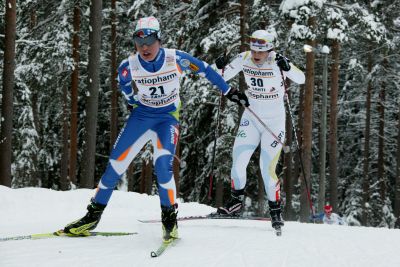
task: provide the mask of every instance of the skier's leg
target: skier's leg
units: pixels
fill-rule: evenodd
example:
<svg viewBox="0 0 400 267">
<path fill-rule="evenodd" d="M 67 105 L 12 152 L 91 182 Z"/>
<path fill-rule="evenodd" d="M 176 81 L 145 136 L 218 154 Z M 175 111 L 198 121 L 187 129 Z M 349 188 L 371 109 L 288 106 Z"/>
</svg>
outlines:
<svg viewBox="0 0 400 267">
<path fill-rule="evenodd" d="M 240 213 L 242 209 L 242 204 L 244 197 L 244 189 L 246 184 L 247 176 L 246 169 L 251 156 L 258 145 L 260 141 L 260 133 L 255 124 L 250 118 L 246 111 L 243 114 L 234 144 L 233 151 L 233 160 L 231 172 L 231 179 L 232 185 L 231 198 L 227 204 L 223 207 L 218 208 L 217 212 L 222 215 L 236 215 Z"/>
<path fill-rule="evenodd" d="M 242 116 L 240 124 L 235 140 L 232 154 L 233 158 L 232 166 L 231 170 L 232 188 L 236 190 L 241 190 L 245 188 L 247 177 L 246 169 L 250 159 L 255 150 L 260 142 L 261 137 L 260 132 L 257 128 L 254 121 L 249 118 L 249 114 L 245 111 Z"/>
<path fill-rule="evenodd" d="M 176 198 L 176 188 L 173 170 L 174 157 L 179 135 L 179 124 L 176 119 L 171 116 L 171 118 L 167 119 L 153 128 L 155 133 L 153 136 L 152 141 L 154 149 L 154 164 L 157 177 L 161 208 L 162 210 L 163 237 L 164 241 L 168 242 L 173 238 L 178 238 L 177 212 L 177 206 L 175 202 Z"/>
<path fill-rule="evenodd" d="M 278 162 L 282 149 L 282 145 L 276 141 L 272 135 L 268 131 L 264 131 L 262 135 L 261 142 L 261 146 L 260 167 L 262 176 L 264 181 L 265 189 L 267 194 L 272 224 L 274 228 L 282 226 L 283 224 L 281 217 L 280 188 L 280 183 L 279 179 L 276 174 L 276 166 Z M 284 119 L 277 118 L 272 120 L 265 121 L 280 140 L 284 142 L 285 130 L 284 132 L 285 123 Z"/>
<path fill-rule="evenodd" d="M 151 125 L 151 121 L 147 121 L 137 118 L 132 112 L 125 127 L 121 132 L 115 144 L 110 157 L 109 163 L 98 185 L 96 194 L 87 208 L 88 212 L 84 217 L 67 225 L 63 230 L 67 233 L 77 235 L 88 234 L 88 231 L 94 229 L 100 221 L 102 213 L 106 206 L 116 184 L 129 165 L 132 160 L 149 139 L 152 132 L 149 128 Z"/>
<path fill-rule="evenodd" d="M 134 158 L 151 138 L 154 133 L 150 128 L 154 123 L 154 119 L 150 118 L 141 118 L 135 114 L 135 109 L 131 114 L 125 127 L 121 131 L 113 147 L 107 167 L 98 185 L 96 193 L 94 197 L 94 202 L 106 205 L 108 202 L 114 189 L 121 177 L 125 172 Z"/>
</svg>

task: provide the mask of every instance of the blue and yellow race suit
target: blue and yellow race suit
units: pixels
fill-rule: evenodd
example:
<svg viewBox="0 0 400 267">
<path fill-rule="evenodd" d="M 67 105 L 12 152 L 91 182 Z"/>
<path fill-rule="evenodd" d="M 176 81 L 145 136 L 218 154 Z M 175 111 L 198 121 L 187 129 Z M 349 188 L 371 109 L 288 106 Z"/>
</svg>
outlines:
<svg viewBox="0 0 400 267">
<path fill-rule="evenodd" d="M 178 50 L 161 48 L 154 61 L 147 62 L 142 59 L 139 54 L 132 55 L 121 63 L 118 69 L 119 86 L 128 103 L 134 107 L 125 126 L 121 131 L 115 143 L 106 169 L 98 185 L 97 192 L 94 198 L 94 203 L 107 204 L 115 186 L 134 158 L 146 143 L 151 139 L 154 150 L 153 161 L 159 187 L 159 193 L 161 205 L 167 207 L 174 205 L 176 197 L 176 187 L 173 174 L 173 161 L 179 134 L 179 111 L 181 103 L 179 96 L 180 85 L 179 80 L 183 71 L 187 70 L 203 75 L 226 95 L 230 89 L 221 76 L 206 63 L 184 52 Z M 133 81 L 135 87 L 131 86 Z"/>
</svg>

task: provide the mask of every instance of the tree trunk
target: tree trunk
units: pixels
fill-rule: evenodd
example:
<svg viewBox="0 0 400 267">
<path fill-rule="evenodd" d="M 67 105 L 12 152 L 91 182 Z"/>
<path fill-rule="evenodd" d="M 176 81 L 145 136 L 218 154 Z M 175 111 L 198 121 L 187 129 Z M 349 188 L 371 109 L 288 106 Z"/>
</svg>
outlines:
<svg viewBox="0 0 400 267">
<path fill-rule="evenodd" d="M 72 52 L 72 56 L 74 64 L 74 69 L 71 75 L 71 100 L 70 135 L 70 143 L 69 166 L 69 178 L 71 183 L 76 185 L 77 183 L 76 171 L 77 159 L 77 147 L 78 139 L 77 135 L 78 129 L 78 121 L 77 117 L 78 109 L 78 98 L 79 76 L 79 63 L 80 57 L 79 50 L 80 42 L 79 38 L 80 24 L 80 0 L 75 0 L 74 12 L 73 19 L 73 29 L 74 27 L 73 35 Z"/>
<path fill-rule="evenodd" d="M 64 191 L 69 189 L 68 170 L 68 113 L 67 109 L 68 103 L 68 89 L 66 85 L 63 86 L 63 118 L 62 143 L 62 147 L 60 173 L 60 188 L 63 192 Z"/>
<path fill-rule="evenodd" d="M 42 143 L 43 143 L 40 137 L 42 132 L 42 126 L 40 120 L 38 97 L 39 93 L 38 90 L 32 90 L 32 101 L 31 103 L 32 107 L 33 123 L 39 137 L 38 140 L 38 151 L 40 151 L 42 147 Z M 43 168 L 40 168 L 39 161 L 39 155 L 35 155 L 32 157 L 34 157 L 33 161 L 37 163 L 35 163 L 36 169 L 35 174 L 37 182 L 44 188 L 51 188 L 51 186 L 47 178 L 46 177 L 47 172 L 44 171 Z"/>
<path fill-rule="evenodd" d="M 330 185 L 329 196 L 330 204 L 333 208 L 334 211 L 337 210 L 338 204 L 338 191 L 337 162 L 337 115 L 338 111 L 337 106 L 338 95 L 339 79 L 339 68 L 340 44 L 338 40 L 334 40 L 332 44 L 332 50 L 331 80 L 330 103 L 330 117 L 329 152 L 329 161 Z"/>
<path fill-rule="evenodd" d="M 145 193 L 149 195 L 153 194 L 152 193 L 153 177 L 153 164 L 151 160 L 147 161 L 149 162 L 145 162 Z"/>
<path fill-rule="evenodd" d="M 146 182 L 145 184 L 146 172 L 146 161 L 144 160 L 142 160 L 141 172 L 140 177 L 140 188 L 139 193 L 143 194 L 143 193 L 147 192 L 145 190 L 146 188 L 145 189 Z"/>
<path fill-rule="evenodd" d="M 134 172 L 134 165 L 135 164 L 131 163 L 126 173 L 128 184 L 128 192 L 137 192 L 139 191 L 135 191 L 135 185 Z"/>
<path fill-rule="evenodd" d="M 366 102 L 366 119 L 364 147 L 363 164 L 363 192 L 362 207 L 363 211 L 361 221 L 362 225 L 367 226 L 368 222 L 368 212 L 366 204 L 368 203 L 369 199 L 369 165 L 370 143 L 370 133 L 371 111 L 371 99 L 372 85 L 371 81 L 368 81 L 367 93 Z M 370 74 L 372 70 L 372 55 L 370 52 L 368 55 L 368 73 Z"/>
<path fill-rule="evenodd" d="M 223 179 L 217 179 L 216 186 L 216 195 L 215 199 L 216 207 L 220 207 L 223 206 L 224 202 L 223 204 L 224 187 L 224 183 Z M 220 173 L 218 173 L 218 177 L 220 177 Z"/>
<path fill-rule="evenodd" d="M 240 42 L 240 52 L 242 52 L 247 51 L 248 47 L 247 34 L 247 19 L 248 15 L 246 7 L 246 0 L 240 0 L 240 37 L 241 35 Z M 247 86 L 245 80 L 244 75 L 241 73 L 239 77 L 239 88 L 243 93 L 247 88 Z M 240 111 L 240 116 L 243 112 L 243 109 L 241 106 Z"/>
<path fill-rule="evenodd" d="M 96 131 L 98 112 L 98 98 L 100 83 L 99 70 L 100 60 L 101 38 L 102 8 L 102 0 L 92 0 L 90 8 L 90 26 L 91 30 L 89 33 L 88 82 L 88 89 L 86 113 L 86 118 L 85 122 L 86 130 L 85 143 L 86 141 L 83 157 L 83 169 L 81 181 L 81 187 L 88 188 L 93 188 L 94 184 L 95 153 L 96 147 Z"/>
<path fill-rule="evenodd" d="M 381 200 L 385 202 L 386 194 L 386 182 L 384 170 L 384 143 L 385 145 L 384 139 L 385 133 L 384 135 L 385 119 L 385 105 L 386 85 L 383 80 L 379 95 L 378 110 L 380 119 L 379 122 L 379 132 L 378 155 L 378 165 L 377 174 L 378 180 L 380 184 L 380 192 Z M 387 59 L 384 58 L 383 66 L 386 68 L 387 63 Z"/>
<path fill-rule="evenodd" d="M 34 163 L 34 170 L 31 175 L 32 185 L 36 186 L 40 185 L 45 188 L 52 188 L 48 180 L 43 177 L 46 177 L 41 175 L 44 171 L 40 171 L 39 162 L 39 156 L 40 155 L 36 154 L 31 156 Z M 41 136 L 41 127 L 39 110 L 38 103 L 38 97 L 39 93 L 36 86 L 34 85 L 32 86 L 36 88 L 32 90 L 31 102 L 33 121 L 34 128 L 35 128 L 39 137 Z M 37 26 L 37 16 L 36 7 L 33 7 L 30 12 L 30 32 L 33 32 L 33 28 Z M 39 152 L 41 149 L 41 143 L 38 137 L 37 147 Z"/>
<path fill-rule="evenodd" d="M 258 211 L 257 209 L 258 216 L 265 216 L 265 195 L 265 191 L 264 182 L 261 174 L 261 170 L 259 167 L 257 171 L 258 181 Z M 257 148 L 257 152 L 259 155 L 259 152 Z M 259 158 L 258 156 L 258 160 L 259 162 Z"/>
<path fill-rule="evenodd" d="M 303 118 L 304 110 L 304 101 L 305 89 L 305 85 L 300 85 L 299 99 L 298 108 L 298 123 L 296 129 L 295 127 L 296 134 L 298 139 L 294 141 L 299 143 L 298 144 L 298 148 L 299 152 L 296 151 L 295 155 L 294 153 L 294 166 L 293 170 L 294 184 L 302 183 L 301 182 L 301 166 L 300 159 L 298 155 L 298 153 L 302 153 L 302 146 L 303 142 L 302 138 L 303 128 L 304 116 Z"/>
<path fill-rule="evenodd" d="M 12 138 L 13 116 L 13 99 L 15 60 L 15 49 L 16 27 L 16 0 L 6 0 L 5 21 L 5 38 L 4 43 L 5 47 L 4 52 L 3 74 L 2 107 L 1 119 L 0 148 L 0 185 L 11 187 L 11 173 L 12 151 Z"/>
<path fill-rule="evenodd" d="M 295 220 L 295 215 L 293 208 L 292 210 L 292 205 L 294 190 L 294 184 L 293 167 L 292 160 L 295 154 L 292 150 L 288 153 L 284 153 L 284 179 L 283 186 L 285 194 L 285 204 L 284 208 L 285 220 Z M 291 144 L 294 142 L 293 137 L 293 128 L 290 116 L 287 111 L 286 116 L 286 144 L 292 148 L 295 147 Z M 290 93 L 288 90 L 287 95 L 291 103 Z"/>
<path fill-rule="evenodd" d="M 310 184 L 311 178 L 312 142 L 312 129 L 313 101 L 314 79 L 314 66 L 315 62 L 314 53 L 307 53 L 306 58 L 306 76 L 305 91 L 304 100 L 303 141 L 303 157 L 304 174 L 305 176 L 301 182 L 301 193 L 300 200 L 301 204 L 300 209 L 300 222 L 308 222 L 310 215 L 310 209 L 309 196 L 307 192 L 306 187 L 307 186 L 309 190 L 311 189 Z M 309 25 L 311 28 L 315 27 L 316 22 L 316 17 L 311 17 L 309 20 Z M 313 40 L 308 40 L 307 44 L 315 47 L 317 41 Z"/>
<path fill-rule="evenodd" d="M 323 53 L 323 84 L 321 109 L 321 113 L 320 142 L 319 146 L 320 150 L 320 175 L 319 179 L 318 202 L 318 212 L 322 212 L 325 202 L 325 195 L 326 189 L 325 191 L 326 175 L 326 131 L 327 127 L 326 123 L 327 105 L 327 73 L 328 55 Z"/>
<path fill-rule="evenodd" d="M 112 0 L 111 3 L 111 93 L 112 91 L 111 100 L 111 112 L 110 135 L 110 150 L 112 150 L 113 145 L 117 137 L 118 133 L 118 97 L 117 74 L 117 49 L 116 44 L 117 34 L 116 25 L 117 27 L 116 12 L 116 0 Z"/>
<path fill-rule="evenodd" d="M 396 228 L 400 228 L 400 108 L 399 106 L 398 117 L 398 126 L 397 147 L 397 154 L 396 152 L 397 158 L 396 174 L 395 185 L 395 190 L 394 195 L 395 193 L 394 206 L 394 215 L 396 218 L 396 222 L 395 226 Z"/>
<path fill-rule="evenodd" d="M 215 170 L 210 170 L 212 171 L 211 175 L 213 175 L 216 184 L 215 187 L 216 187 L 215 192 L 215 199 L 217 207 L 219 207 L 223 205 L 224 195 L 224 179 L 219 172 L 216 176 L 215 174 Z M 219 100 L 221 101 L 220 111 L 220 114 L 222 114 L 224 110 L 225 106 L 225 99 L 226 98 L 221 95 L 219 96 L 223 98 Z M 217 138 L 222 135 L 221 134 L 221 126 L 219 126 L 217 130 L 218 130 L 217 135 L 214 137 Z M 215 158 L 217 158 L 217 151 L 215 151 Z M 231 187 L 229 185 L 228 189 L 230 193 Z M 212 190 L 212 184 L 211 183 L 211 188 L 208 190 Z M 210 193 L 211 197 L 212 195 L 212 191 Z M 212 197 L 210 200 L 212 201 Z M 217 145 L 216 148 L 214 149 L 217 149 Z M 216 118 L 219 119 L 221 118 Z"/>
</svg>

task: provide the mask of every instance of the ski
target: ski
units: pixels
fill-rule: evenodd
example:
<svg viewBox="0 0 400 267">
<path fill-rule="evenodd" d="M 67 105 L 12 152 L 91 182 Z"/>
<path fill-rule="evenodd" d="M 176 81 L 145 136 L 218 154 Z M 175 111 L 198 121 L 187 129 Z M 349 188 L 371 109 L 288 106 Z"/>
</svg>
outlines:
<svg viewBox="0 0 400 267">
<path fill-rule="evenodd" d="M 151 256 L 152 258 L 161 256 L 165 251 L 166 250 L 171 247 L 175 245 L 180 239 L 181 238 L 174 238 L 167 242 L 166 241 L 162 241 L 161 245 L 155 250 L 153 251 L 151 251 Z"/>
<path fill-rule="evenodd" d="M 43 233 L 17 236 L 0 238 L 0 242 L 16 240 L 32 240 L 49 238 L 62 237 L 70 237 L 74 238 L 79 237 L 103 236 L 109 237 L 110 236 L 120 236 L 133 235 L 138 233 L 136 232 L 100 232 L 96 231 L 90 232 L 87 234 L 77 235 L 73 235 L 65 233 L 64 232 L 63 230 L 59 230 L 55 232 L 45 233 Z"/>
<path fill-rule="evenodd" d="M 253 220 L 266 221 L 270 221 L 270 218 L 265 217 L 249 216 L 233 216 L 221 215 L 214 213 L 210 213 L 212 214 L 205 215 L 191 216 L 179 217 L 178 216 L 177 221 L 200 220 L 205 219 L 227 219 L 246 220 Z M 162 221 L 159 219 L 151 219 L 149 220 L 138 220 L 139 222 L 146 223 L 158 223 Z"/>
</svg>

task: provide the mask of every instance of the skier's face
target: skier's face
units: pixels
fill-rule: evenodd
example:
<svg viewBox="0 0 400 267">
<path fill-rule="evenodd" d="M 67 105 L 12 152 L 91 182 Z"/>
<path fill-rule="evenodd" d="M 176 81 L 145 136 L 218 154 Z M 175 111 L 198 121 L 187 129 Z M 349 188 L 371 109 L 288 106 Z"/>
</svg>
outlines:
<svg viewBox="0 0 400 267">
<path fill-rule="evenodd" d="M 251 50 L 252 58 L 253 62 L 258 65 L 261 64 L 263 64 L 266 60 L 268 56 L 269 52 L 267 51 L 257 51 Z"/>
<path fill-rule="evenodd" d="M 159 39 L 152 44 L 148 45 L 145 44 L 141 46 L 137 44 L 136 43 L 136 48 L 142 59 L 143 59 L 146 61 L 151 61 L 155 59 L 160 49 L 161 45 Z"/>
</svg>

